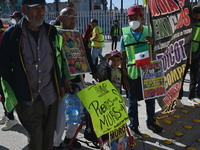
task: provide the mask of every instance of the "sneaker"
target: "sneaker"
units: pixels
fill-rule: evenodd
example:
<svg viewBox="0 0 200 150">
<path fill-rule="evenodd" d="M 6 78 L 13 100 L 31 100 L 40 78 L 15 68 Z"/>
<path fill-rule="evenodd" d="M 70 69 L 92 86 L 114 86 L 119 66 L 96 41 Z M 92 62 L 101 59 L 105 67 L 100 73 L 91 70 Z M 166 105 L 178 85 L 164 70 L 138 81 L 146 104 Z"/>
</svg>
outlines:
<svg viewBox="0 0 200 150">
<path fill-rule="evenodd" d="M 58 147 L 54 146 L 53 145 L 53 150 L 63 150 L 65 148 L 62 146 L 62 142 Z"/>
<path fill-rule="evenodd" d="M 7 116 L 6 118 L 5 113 L 0 120 L 0 124 L 5 124 L 7 119 Z"/>
<path fill-rule="evenodd" d="M 192 100 L 188 99 L 188 101 L 190 104 L 190 106 L 200 107 L 200 105 L 197 101 L 196 102 L 194 98 L 190 99 Z"/>
<path fill-rule="evenodd" d="M 142 134 L 138 129 L 138 127 L 134 128 L 130 128 L 133 136 L 135 138 L 142 139 Z"/>
<path fill-rule="evenodd" d="M 176 108 L 183 109 L 184 108 L 183 104 L 182 104 L 180 99 L 177 99 L 176 102 Z"/>
<path fill-rule="evenodd" d="M 148 128 L 149 129 L 153 131 L 155 133 L 162 133 L 164 131 L 163 128 L 154 123 L 155 124 L 153 124 L 149 126 L 147 126 Z"/>
<path fill-rule="evenodd" d="M 74 139 L 73 144 L 72 142 L 72 147 L 75 149 L 81 149 L 81 144 L 76 140 L 78 139 Z M 64 142 L 66 145 L 70 145 L 69 144 L 72 139 L 66 138 L 65 136 Z"/>
<path fill-rule="evenodd" d="M 2 126 L 1 130 L 4 131 L 6 131 L 10 129 L 14 126 L 18 124 L 18 122 L 14 117 L 14 120 L 11 120 L 7 119 L 6 123 Z"/>
</svg>

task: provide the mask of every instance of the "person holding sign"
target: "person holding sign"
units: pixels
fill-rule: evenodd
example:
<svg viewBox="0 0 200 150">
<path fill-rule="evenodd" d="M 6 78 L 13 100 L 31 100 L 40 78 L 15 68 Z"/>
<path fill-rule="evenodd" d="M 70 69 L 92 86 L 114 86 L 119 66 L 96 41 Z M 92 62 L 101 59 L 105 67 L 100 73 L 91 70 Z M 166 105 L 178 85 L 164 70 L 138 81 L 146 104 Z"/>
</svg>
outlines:
<svg viewBox="0 0 200 150">
<path fill-rule="evenodd" d="M 138 129 L 139 124 L 138 117 L 138 100 L 139 100 L 143 99 L 142 94 L 140 68 L 136 66 L 138 66 L 145 65 L 149 63 L 148 56 L 143 57 L 139 58 L 140 55 L 136 56 L 135 52 L 138 51 L 142 50 L 147 51 L 143 54 L 148 54 L 148 48 L 148 44 L 153 44 L 153 38 L 148 35 L 148 27 L 142 25 L 144 18 L 142 11 L 142 9 L 138 6 L 133 6 L 131 7 L 130 7 L 127 16 L 126 14 L 130 27 L 122 28 L 123 34 L 122 38 L 121 36 L 120 47 L 120 51 L 123 51 L 122 54 L 124 60 L 128 59 L 127 60 L 128 64 L 126 67 L 126 61 L 122 61 L 121 67 L 122 65 L 123 81 L 122 79 L 123 85 L 123 89 L 128 90 L 129 100 L 129 108 L 128 113 L 130 122 L 129 126 L 131 130 L 134 137 L 138 138 L 142 138 L 142 134 L 141 133 Z M 155 99 L 150 99 L 145 101 L 146 105 L 147 117 L 147 127 L 155 133 L 159 133 L 163 132 L 163 129 L 159 126 L 157 125 L 154 117 L 155 113 Z M 138 65 L 137 61 L 139 61 Z"/>
<path fill-rule="evenodd" d="M 74 30 L 76 25 L 77 20 L 77 16 L 76 12 L 73 8 L 69 7 L 66 7 L 60 11 L 60 14 L 58 18 L 60 22 L 60 26 L 56 28 L 58 28 L 70 30 Z M 65 110 L 64 99 L 63 102 L 60 107 L 61 109 L 58 110 L 58 113 L 61 114 L 60 119 L 57 120 L 57 133 L 54 137 L 54 149 L 62 149 L 62 136 L 64 132 L 66 122 L 65 121 Z M 66 136 L 64 140 L 64 142 L 67 146 L 69 144 L 72 138 L 78 127 L 78 124 L 73 125 L 71 124 L 67 124 Z M 77 84 L 80 88 L 81 89 L 83 88 L 81 82 L 80 78 L 78 75 L 70 76 L 69 71 L 68 69 L 64 71 L 66 75 L 68 80 L 70 80 L 70 82 Z M 81 148 L 81 144 L 75 139 L 74 138 L 73 144 L 73 148 L 77 148 L 77 149 Z M 76 90 L 75 93 L 79 92 L 80 91 Z M 61 41 L 62 42 L 65 40 Z"/>
<path fill-rule="evenodd" d="M 56 28 L 44 22 L 45 12 L 45 7 L 46 3 L 45 0 L 22 0 L 22 4 L 21 8 L 24 16 L 20 21 L 6 30 L 3 36 L 1 45 L 0 58 L 1 82 L 6 101 L 5 105 L 7 110 L 12 110 L 16 105 L 16 111 L 21 123 L 27 132 L 28 144 L 28 149 L 35 150 L 53 150 L 53 140 L 58 106 L 58 102 L 64 97 L 65 93 L 64 86 L 65 88 L 65 79 L 62 55 L 60 48 L 54 46 L 56 36 L 58 35 Z"/>
</svg>

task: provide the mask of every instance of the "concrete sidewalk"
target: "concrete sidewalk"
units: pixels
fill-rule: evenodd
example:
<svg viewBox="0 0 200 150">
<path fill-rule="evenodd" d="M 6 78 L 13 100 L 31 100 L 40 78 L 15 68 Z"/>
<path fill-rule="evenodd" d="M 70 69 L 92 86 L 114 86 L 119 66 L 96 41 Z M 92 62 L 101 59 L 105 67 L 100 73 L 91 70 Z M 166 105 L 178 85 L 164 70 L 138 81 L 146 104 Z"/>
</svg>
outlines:
<svg viewBox="0 0 200 150">
<path fill-rule="evenodd" d="M 162 119 L 158 120 L 159 124 L 164 128 L 164 132 L 160 134 L 154 134 L 151 130 L 147 129 L 146 124 L 146 109 L 144 101 L 139 101 L 139 122 L 140 124 L 139 129 L 143 134 L 147 134 L 151 137 L 147 138 L 143 138 L 142 140 L 134 140 L 136 144 L 135 150 L 151 150 L 155 149 L 162 150 L 185 150 L 189 147 L 197 148 L 195 150 L 200 150 L 200 142 L 196 141 L 200 138 L 200 123 L 193 122 L 193 119 L 200 119 L 200 108 L 190 108 L 187 100 L 187 96 L 189 89 L 189 81 L 190 83 L 189 75 L 187 74 L 184 85 L 184 96 L 182 101 L 184 105 L 184 109 L 177 109 L 174 114 L 181 116 L 179 119 L 173 118 L 173 115 Z M 0 131 L 0 150 L 23 150 L 27 149 L 27 143 L 26 132 L 20 123 L 8 131 Z M 82 145 L 82 150 L 92 150 L 96 149 L 93 144 L 85 139 L 83 134 L 84 132 L 84 127 L 78 135 L 78 138 Z M 106 46 L 103 51 L 103 54 L 109 53 L 111 49 L 111 42 L 106 42 L 105 44 Z M 87 74 L 85 80 L 87 85 L 91 84 L 93 80 L 89 74 Z M 128 110 L 128 101 L 126 98 L 125 91 L 123 90 L 122 94 L 124 99 Z M 164 143 L 163 140 L 170 140 L 173 142 L 169 145 Z M 173 134 L 176 132 L 181 132 L 183 135 L 179 137 Z M 187 125 L 191 125 L 193 129 L 185 129 L 184 126 Z M 0 115 L 4 114 L 3 113 L 3 108 L 0 103 Z M 160 107 L 156 102 L 156 109 L 159 113 Z M 187 110 L 188 112 L 187 114 L 183 114 L 180 110 Z M 164 123 L 165 120 L 170 120 L 171 124 Z M 107 145 L 105 143 L 105 148 L 108 149 Z M 64 139 L 65 134 L 64 132 L 63 139 Z M 16 113 L 13 114 L 17 117 Z M 118 43 L 118 49 L 119 47 L 119 41 Z M 0 124 L 0 129 L 2 126 Z"/>
</svg>

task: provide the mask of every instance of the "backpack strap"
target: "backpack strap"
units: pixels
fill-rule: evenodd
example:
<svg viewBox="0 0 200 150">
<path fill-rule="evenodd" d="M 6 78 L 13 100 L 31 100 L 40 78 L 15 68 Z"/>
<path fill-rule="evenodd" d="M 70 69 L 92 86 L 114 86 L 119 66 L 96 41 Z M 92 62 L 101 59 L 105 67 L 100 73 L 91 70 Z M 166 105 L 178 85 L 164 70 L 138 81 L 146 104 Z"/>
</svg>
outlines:
<svg viewBox="0 0 200 150">
<path fill-rule="evenodd" d="M 107 66 L 105 66 L 107 74 L 107 78 L 110 82 L 111 80 L 111 67 Z"/>
</svg>

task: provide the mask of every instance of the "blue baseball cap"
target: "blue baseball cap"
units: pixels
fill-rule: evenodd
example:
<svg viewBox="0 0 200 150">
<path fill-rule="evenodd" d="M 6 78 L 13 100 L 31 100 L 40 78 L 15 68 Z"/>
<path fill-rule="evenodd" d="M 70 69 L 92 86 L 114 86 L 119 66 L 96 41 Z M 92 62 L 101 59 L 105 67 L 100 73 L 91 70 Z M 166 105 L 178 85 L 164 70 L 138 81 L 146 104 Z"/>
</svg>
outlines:
<svg viewBox="0 0 200 150">
<path fill-rule="evenodd" d="M 46 0 L 22 0 L 22 4 L 21 5 L 27 4 L 29 7 L 34 7 L 40 5 L 47 5 L 45 1 Z"/>
<path fill-rule="evenodd" d="M 113 50 L 110 52 L 111 56 L 109 59 L 112 59 L 110 58 L 114 56 L 118 56 L 122 58 L 123 58 L 121 53 L 120 52 L 116 50 Z"/>
</svg>

